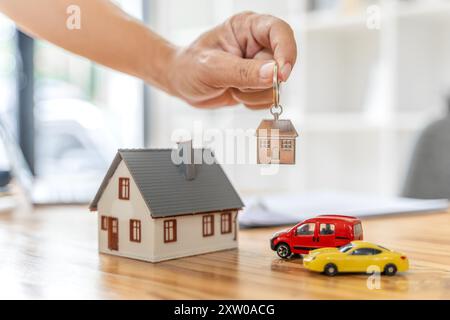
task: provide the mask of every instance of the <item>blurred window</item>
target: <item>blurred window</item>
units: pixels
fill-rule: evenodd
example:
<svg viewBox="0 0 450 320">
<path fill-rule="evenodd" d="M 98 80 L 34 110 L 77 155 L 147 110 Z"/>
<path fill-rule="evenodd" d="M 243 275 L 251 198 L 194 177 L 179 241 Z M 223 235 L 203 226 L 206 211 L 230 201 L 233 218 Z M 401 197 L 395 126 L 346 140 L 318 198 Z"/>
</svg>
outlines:
<svg viewBox="0 0 450 320">
<path fill-rule="evenodd" d="M 130 222 L 130 241 L 140 243 L 141 241 L 141 221 L 139 220 L 135 220 L 131 219 Z"/>
<path fill-rule="evenodd" d="M 348 244 L 343 246 L 339 248 L 339 251 L 343 253 L 345 253 L 352 249 L 353 247 L 354 246 L 350 243 Z"/>
<path fill-rule="evenodd" d="M 335 232 L 335 225 L 333 224 L 320 224 L 320 235 L 333 235 Z"/>
<path fill-rule="evenodd" d="M 231 213 L 229 212 L 225 213 L 222 213 L 221 216 L 221 233 L 224 234 L 231 233 Z"/>
<path fill-rule="evenodd" d="M 308 224 L 304 224 L 298 227 L 297 230 L 296 235 L 299 236 L 305 236 L 314 235 L 315 227 L 315 223 L 306 223 Z"/>
<path fill-rule="evenodd" d="M 116 72 L 68 52 L 49 43 L 37 40 L 35 44 L 35 74 L 36 172 L 37 176 L 56 176 L 79 171 L 88 174 L 102 176 L 107 169 L 118 148 L 137 148 L 143 146 L 143 84 L 141 80 Z M 130 15 L 142 20 L 142 0 L 129 1 L 113 1 Z"/>
<path fill-rule="evenodd" d="M 0 116 L 2 120 L 9 128 L 16 129 L 15 112 L 16 90 L 16 75 L 18 62 L 15 56 L 15 51 L 16 45 L 15 38 L 16 30 L 14 25 L 11 20 L 1 14 L 0 15 L 0 98 Z M 3 167 L 3 163 L 6 162 L 0 154 L 0 166 Z"/>
<path fill-rule="evenodd" d="M 203 216 L 203 236 L 205 237 L 214 235 L 214 215 L 205 215 L 207 216 Z"/>
<path fill-rule="evenodd" d="M 260 139 L 260 147 L 263 148 L 270 148 L 270 141 L 266 139 L 262 139 L 261 141 Z"/>
<path fill-rule="evenodd" d="M 101 230 L 105 230 L 104 231 L 108 230 L 108 217 L 104 216 L 101 216 Z"/>
<path fill-rule="evenodd" d="M 119 178 L 119 199 L 124 200 L 129 200 L 130 198 L 130 179 L 128 178 Z"/>
<path fill-rule="evenodd" d="M 370 248 L 361 248 L 354 250 L 352 253 L 352 255 L 364 256 L 369 255 L 374 255 L 374 249 Z"/>
<path fill-rule="evenodd" d="M 372 249 L 372 253 L 373 255 L 377 255 L 381 253 L 382 253 L 382 251 L 377 249 Z"/>
<path fill-rule="evenodd" d="M 172 242 L 176 242 L 177 240 L 177 221 L 174 219 L 170 219 L 172 220 L 168 220 L 164 221 L 164 242 L 167 243 Z"/>
<path fill-rule="evenodd" d="M 293 141 L 289 139 L 286 139 L 282 140 L 282 148 L 286 150 L 292 150 L 293 146 Z"/>
<path fill-rule="evenodd" d="M 354 236 L 355 238 L 359 238 L 362 234 L 363 230 L 362 232 L 362 226 L 359 222 L 358 224 L 354 225 Z"/>
</svg>

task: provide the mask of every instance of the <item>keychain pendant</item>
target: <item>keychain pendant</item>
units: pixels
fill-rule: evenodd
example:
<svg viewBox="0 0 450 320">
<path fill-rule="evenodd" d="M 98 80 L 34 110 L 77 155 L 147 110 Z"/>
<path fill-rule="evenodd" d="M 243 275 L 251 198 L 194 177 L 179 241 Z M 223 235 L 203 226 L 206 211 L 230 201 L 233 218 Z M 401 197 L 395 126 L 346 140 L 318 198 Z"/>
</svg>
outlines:
<svg viewBox="0 0 450 320">
<path fill-rule="evenodd" d="M 297 132 L 290 120 L 280 120 L 279 118 L 283 111 L 283 108 L 280 103 L 280 84 L 278 80 L 278 67 L 275 63 L 273 79 L 273 89 L 274 103 L 270 110 L 270 111 L 274 118 L 273 120 L 263 120 L 259 126 L 256 133 L 257 139 L 257 164 L 284 164 L 291 165 L 295 164 L 296 144 Z"/>
</svg>

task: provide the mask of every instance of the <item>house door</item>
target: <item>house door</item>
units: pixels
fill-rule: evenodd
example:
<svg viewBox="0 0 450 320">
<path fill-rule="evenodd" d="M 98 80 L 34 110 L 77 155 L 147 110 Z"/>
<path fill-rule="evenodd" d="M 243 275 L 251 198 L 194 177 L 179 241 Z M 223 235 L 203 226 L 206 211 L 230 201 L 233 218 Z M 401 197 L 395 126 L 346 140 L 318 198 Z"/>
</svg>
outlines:
<svg viewBox="0 0 450 320">
<path fill-rule="evenodd" d="M 271 160 L 271 155 L 270 144 L 269 140 L 265 139 L 259 139 L 257 143 L 258 143 L 258 163 L 261 164 L 270 164 Z"/>
<path fill-rule="evenodd" d="M 265 164 L 278 163 L 280 158 L 280 150 L 279 141 L 274 139 L 269 140 L 265 139 L 260 139 L 259 144 L 258 164 Z"/>
<path fill-rule="evenodd" d="M 272 142 L 271 155 L 271 163 L 273 163 L 275 164 L 280 162 L 280 150 L 279 141 L 274 141 L 276 142 Z"/>
<path fill-rule="evenodd" d="M 295 140 L 293 139 L 285 139 L 280 141 L 281 142 L 280 163 L 285 164 L 295 164 Z"/>
<path fill-rule="evenodd" d="M 118 244 L 119 237 L 118 234 L 118 219 L 116 218 L 109 217 L 108 220 L 108 249 L 117 251 L 119 249 Z"/>
</svg>

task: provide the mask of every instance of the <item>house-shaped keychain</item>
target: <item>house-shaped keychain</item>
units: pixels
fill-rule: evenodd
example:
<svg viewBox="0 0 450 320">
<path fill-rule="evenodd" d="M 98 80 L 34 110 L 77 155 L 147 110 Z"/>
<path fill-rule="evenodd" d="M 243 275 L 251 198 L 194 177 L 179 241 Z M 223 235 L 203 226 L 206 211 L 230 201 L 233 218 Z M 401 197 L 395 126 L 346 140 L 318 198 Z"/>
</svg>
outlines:
<svg viewBox="0 0 450 320">
<path fill-rule="evenodd" d="M 296 142 L 298 134 L 291 121 L 289 120 L 280 120 L 279 117 L 284 110 L 280 104 L 280 94 L 278 76 L 278 69 L 276 63 L 275 65 L 273 79 L 273 86 L 274 104 L 270 111 L 274 118 L 273 120 L 263 120 L 256 131 L 257 141 L 257 160 L 258 164 L 295 164 Z"/>
<path fill-rule="evenodd" d="M 296 139 L 298 134 L 290 120 L 263 120 L 257 130 L 257 158 L 259 164 L 295 164 Z"/>
</svg>

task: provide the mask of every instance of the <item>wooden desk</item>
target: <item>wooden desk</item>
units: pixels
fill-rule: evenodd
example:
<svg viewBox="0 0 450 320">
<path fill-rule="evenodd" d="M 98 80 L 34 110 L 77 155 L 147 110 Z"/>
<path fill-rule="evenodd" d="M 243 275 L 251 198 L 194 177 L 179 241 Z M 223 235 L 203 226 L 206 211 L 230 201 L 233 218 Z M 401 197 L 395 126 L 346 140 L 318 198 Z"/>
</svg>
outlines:
<svg viewBox="0 0 450 320">
<path fill-rule="evenodd" d="M 97 226 L 95 214 L 89 213 L 86 208 L 74 207 L 37 208 L 34 212 L 24 210 L 8 214 L 0 214 L 0 298 L 28 298 L 145 299 L 218 299 L 222 298 L 243 299 L 411 299 L 423 298 L 450 299 L 450 217 L 448 213 L 369 219 L 363 221 L 366 239 L 379 242 L 390 248 L 399 250 L 407 254 L 411 261 L 411 271 L 395 277 L 382 277 L 381 289 L 369 290 L 367 284 L 368 275 L 347 275 L 331 278 L 306 271 L 300 259 L 281 261 L 269 247 L 269 238 L 276 229 L 243 230 L 240 234 L 240 249 L 175 260 L 154 264 L 97 254 Z"/>
</svg>

